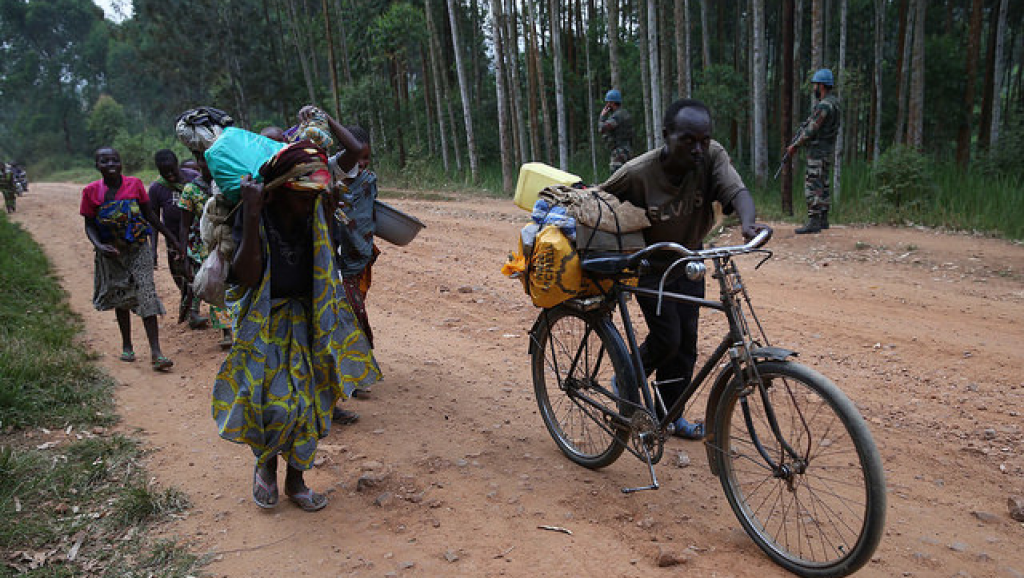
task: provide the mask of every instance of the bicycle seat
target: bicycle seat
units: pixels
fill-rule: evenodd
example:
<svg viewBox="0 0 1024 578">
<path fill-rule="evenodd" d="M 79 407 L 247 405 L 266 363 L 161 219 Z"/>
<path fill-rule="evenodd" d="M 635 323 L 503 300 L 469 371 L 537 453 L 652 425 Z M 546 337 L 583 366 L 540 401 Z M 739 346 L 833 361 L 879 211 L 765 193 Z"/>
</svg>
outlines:
<svg viewBox="0 0 1024 578">
<path fill-rule="evenodd" d="M 635 274 L 635 269 L 637 258 L 637 254 L 626 254 L 610 252 L 606 253 L 598 252 L 589 252 L 587 255 L 581 258 L 581 267 L 587 274 L 597 277 L 613 277 L 622 274 Z"/>
</svg>

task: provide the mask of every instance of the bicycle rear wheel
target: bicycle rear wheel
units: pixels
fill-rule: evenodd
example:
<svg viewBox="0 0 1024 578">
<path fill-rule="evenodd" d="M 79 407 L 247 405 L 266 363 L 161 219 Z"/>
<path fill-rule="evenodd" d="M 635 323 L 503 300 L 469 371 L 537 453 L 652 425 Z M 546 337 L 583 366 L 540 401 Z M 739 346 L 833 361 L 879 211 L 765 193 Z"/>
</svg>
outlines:
<svg viewBox="0 0 1024 578">
<path fill-rule="evenodd" d="M 617 384 L 622 384 L 620 396 L 633 400 L 638 398 L 624 343 L 608 318 L 602 314 L 581 312 L 560 305 L 544 312 L 533 334 L 532 353 L 532 370 L 535 393 L 542 418 L 549 432 L 562 452 L 572 461 L 587 468 L 596 469 L 610 465 L 620 456 L 629 440 L 629 430 L 614 422 L 609 412 L 630 416 L 632 406 L 618 401 L 608 395 L 613 392 L 612 379 L 618 373 Z"/>
<path fill-rule="evenodd" d="M 724 393 L 715 420 L 713 441 L 720 480 L 734 513 L 758 546 L 780 565 L 798 575 L 812 577 L 836 577 L 849 575 L 868 562 L 882 536 L 886 501 L 884 475 L 880 457 L 865 422 L 849 399 L 826 377 L 800 364 L 784 361 L 764 361 L 756 364 L 782 437 L 797 456 L 792 456 L 773 433 L 762 395 L 756 388 L 743 388 L 736 379 Z"/>
</svg>

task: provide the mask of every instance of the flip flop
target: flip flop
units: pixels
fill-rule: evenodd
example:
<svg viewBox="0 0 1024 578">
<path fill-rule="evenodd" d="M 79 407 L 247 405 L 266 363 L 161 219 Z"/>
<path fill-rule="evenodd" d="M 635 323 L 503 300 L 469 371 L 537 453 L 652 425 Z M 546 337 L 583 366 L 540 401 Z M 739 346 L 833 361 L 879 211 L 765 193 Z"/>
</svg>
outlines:
<svg viewBox="0 0 1024 578">
<path fill-rule="evenodd" d="M 279 498 L 278 486 L 276 480 L 268 484 L 262 477 L 259 472 L 259 466 L 254 467 L 253 494 L 253 501 L 260 507 L 266 509 L 270 509 L 274 507 L 278 504 Z M 261 502 L 259 495 L 260 491 L 267 498 Z"/>
<path fill-rule="evenodd" d="M 135 351 L 128 349 L 124 349 L 120 355 L 119 359 L 124 362 L 133 362 L 136 360 Z"/>
<path fill-rule="evenodd" d="M 704 422 L 699 422 L 691 423 L 683 418 L 679 418 L 675 423 L 676 428 L 673 435 L 689 440 L 701 440 L 704 436 Z"/>
<path fill-rule="evenodd" d="M 315 493 L 309 487 L 298 493 L 288 495 L 289 499 L 297 505 L 303 510 L 307 512 L 314 512 L 322 509 L 329 503 L 326 495 Z"/>
<path fill-rule="evenodd" d="M 341 425 L 349 425 L 354 423 L 359 420 L 359 414 L 355 412 L 342 409 L 343 408 L 335 407 L 332 412 L 332 421 Z"/>
<path fill-rule="evenodd" d="M 152 367 L 154 371 L 166 372 L 168 370 L 174 365 L 174 362 L 168 358 L 164 356 L 160 356 L 152 359 Z"/>
</svg>

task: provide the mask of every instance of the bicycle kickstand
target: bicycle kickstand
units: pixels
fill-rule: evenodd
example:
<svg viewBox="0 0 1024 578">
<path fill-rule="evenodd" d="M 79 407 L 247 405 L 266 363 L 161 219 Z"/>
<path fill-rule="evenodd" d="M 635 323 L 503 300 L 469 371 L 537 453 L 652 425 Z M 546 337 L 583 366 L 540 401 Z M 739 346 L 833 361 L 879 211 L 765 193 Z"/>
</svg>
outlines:
<svg viewBox="0 0 1024 578">
<path fill-rule="evenodd" d="M 644 455 L 644 460 L 648 467 L 651 480 L 651 484 L 646 486 L 621 488 L 622 493 L 627 494 L 645 490 L 656 490 L 660 488 L 656 475 L 650 454 L 645 439 L 647 436 L 656 435 L 652 433 L 640 433 L 640 445 Z"/>
</svg>

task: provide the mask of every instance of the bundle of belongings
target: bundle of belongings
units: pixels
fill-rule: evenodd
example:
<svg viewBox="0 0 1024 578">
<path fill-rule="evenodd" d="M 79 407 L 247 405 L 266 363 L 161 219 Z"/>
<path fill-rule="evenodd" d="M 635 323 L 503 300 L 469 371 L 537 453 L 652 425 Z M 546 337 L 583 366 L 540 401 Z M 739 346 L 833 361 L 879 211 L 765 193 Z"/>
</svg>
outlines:
<svg viewBox="0 0 1024 578">
<path fill-rule="evenodd" d="M 579 189 L 556 184 L 541 191 L 531 216 L 532 222 L 521 229 L 518 253 L 511 255 L 501 271 L 507 276 L 519 279 L 537 307 L 552 307 L 570 298 L 597 295 L 609 289 L 610 281 L 595 282 L 585 275 L 580 264 L 580 252 L 595 251 L 633 252 L 645 246 L 642 232 L 650 223 L 643 209 L 623 201 L 597 187 Z"/>
<path fill-rule="evenodd" d="M 225 128 L 234 125 L 234 119 L 223 111 L 210 107 L 199 107 L 194 109 L 190 109 L 180 114 L 175 123 L 175 132 L 180 142 L 191 151 L 201 153 L 207 150 L 218 138 Z"/>
</svg>

